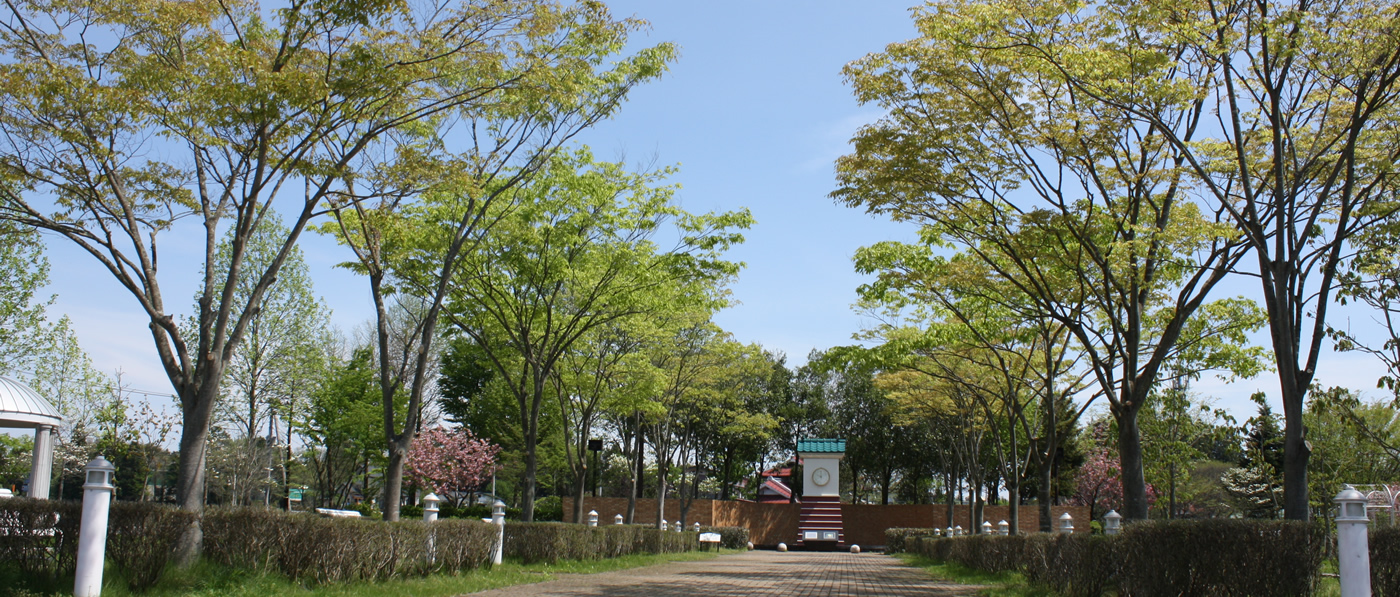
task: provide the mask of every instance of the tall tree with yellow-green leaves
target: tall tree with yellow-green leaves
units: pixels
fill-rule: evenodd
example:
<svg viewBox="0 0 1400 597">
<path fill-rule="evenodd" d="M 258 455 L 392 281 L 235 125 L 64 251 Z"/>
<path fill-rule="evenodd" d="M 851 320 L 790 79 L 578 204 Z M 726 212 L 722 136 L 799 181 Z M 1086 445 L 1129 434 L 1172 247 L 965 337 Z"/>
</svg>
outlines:
<svg viewBox="0 0 1400 597">
<path fill-rule="evenodd" d="M 931 24 L 963 27 L 969 59 L 1022 95 L 1004 94 L 999 110 L 1036 119 L 1051 129 L 1073 128 L 1078 137 L 1092 131 L 1073 115 L 1046 111 L 1028 90 L 1050 88 L 1112 122 L 1128 122 L 1136 133 L 1123 146 L 1154 146 L 1169 166 L 1156 175 L 1116 159 L 1113 171 L 1132 175 L 1118 178 L 1133 187 L 1159 187 L 1152 203 L 1169 205 L 1161 182 L 1170 181 L 1216 222 L 1239 231 L 1230 241 L 1247 247 L 1252 255 L 1237 266 L 1260 282 L 1284 409 L 1284 506 L 1288 519 L 1308 518 L 1308 448 L 1302 416 L 1327 333 L 1328 311 L 1338 291 L 1339 271 L 1359 233 L 1396 216 L 1395 167 L 1400 150 L 1396 100 L 1400 97 L 1400 5 L 1393 1 L 1349 0 L 1321 4 L 1310 0 L 1243 2 L 1153 0 L 1146 2 L 948 2 L 926 12 Z M 1010 80 L 1026 69 L 1041 74 L 1024 86 Z"/>
<path fill-rule="evenodd" d="M 386 519 L 397 520 L 402 493 L 404 458 L 420 425 L 424 396 L 435 378 L 434 350 L 443 307 L 462 262 L 481 247 L 482 237 L 517 199 L 516 188 L 532 179 L 569 140 L 588 127 L 614 114 L 632 88 L 660 76 L 675 56 L 675 47 L 667 42 L 621 57 L 629 34 L 647 25 L 639 19 L 614 19 L 603 2 L 587 1 L 566 5 L 550 0 L 514 0 L 468 4 L 494 20 L 472 31 L 498 59 L 483 66 L 494 69 L 494 84 L 480 87 L 477 101 L 467 109 L 448 112 L 396 138 L 395 144 L 361 172 L 345 173 L 346 192 L 332 199 L 334 221 L 322 227 L 355 253 L 347 266 L 367 277 L 375 308 L 376 358 L 383 401 L 383 426 L 389 459 L 385 474 L 384 511 Z M 413 305 L 406 325 L 396 325 L 392 316 L 395 302 Z M 423 217 L 432 220 L 432 226 L 416 227 Z M 400 395 L 408 403 L 401 408 L 393 406 Z"/>
<path fill-rule="evenodd" d="M 551 395 L 551 382 L 569 351 L 591 332 L 637 317 L 658 317 L 680 311 L 711 311 L 723 302 L 722 288 L 742 266 L 724 259 L 724 252 L 744 239 L 740 231 L 752 224 L 748 211 L 689 215 L 674 202 L 674 187 L 661 184 L 668 171 L 643 174 L 629 172 L 620 164 L 595 161 L 587 149 L 554 156 L 538 174 L 513 190 L 513 197 L 492 207 L 502 211 L 469 252 L 460 255 L 450 277 L 441 281 L 447 297 L 442 314 L 455 331 L 473 339 L 491 363 L 497 379 L 510 388 L 519 409 L 525 456 L 524 486 L 521 492 L 523 518 L 533 519 L 541 410 Z M 456 214 L 460 196 L 436 195 L 436 203 L 417 224 L 419 254 L 398 264 L 402 277 L 421 281 L 422 267 L 434 268 L 454 249 L 453 220 L 430 216 L 440 208 Z"/>
<path fill-rule="evenodd" d="M 530 1 L 425 3 L 414 0 L 295 0 L 271 9 L 251 0 L 196 2 L 136 0 L 122 3 L 59 3 L 24 1 L 7 4 L 0 19 L 0 82 L 6 100 L 0 108 L 0 217 L 53 232 L 93 257 L 132 297 L 149 320 L 152 339 L 180 403 L 183 422 L 178 487 L 181 508 L 202 511 L 203 464 L 211 418 L 223 375 L 282 265 L 310 221 L 329 207 L 328 197 L 357 197 L 356 176 L 395 154 L 416 165 L 432 143 L 405 144 L 405 139 L 431 138 L 436 127 L 498 111 L 548 105 L 547 94 L 578 82 L 564 73 L 593 70 L 616 38 L 602 34 L 614 25 L 593 2 L 568 10 L 551 3 Z M 203 278 L 199 282 L 195 325 L 187 332 L 166 301 L 159 275 L 158 238 L 189 227 L 202 239 Z M 274 208 L 287 219 L 287 232 L 274 242 L 276 256 L 263 266 L 246 268 L 247 242 Z M 230 229 L 228 268 L 214 267 L 218 238 Z M 196 525 L 182 542 L 182 558 L 191 562 L 201 539 Z M 396 169 L 402 188 L 425 178 L 414 166 Z M 246 278 L 257 281 L 241 299 L 236 292 Z"/>
<path fill-rule="evenodd" d="M 1197 185 L 1187 172 L 1187 157 L 1166 135 L 1168 127 L 1189 143 L 1201 136 L 1209 114 L 1198 85 L 1184 84 L 1153 95 L 1123 95 L 1137 102 L 1127 107 L 1091 100 L 1075 88 L 1075 76 L 1130 82 L 1191 81 L 1189 74 L 1159 60 L 1139 60 L 1133 45 L 1157 41 L 1125 40 L 1113 21 L 1077 3 L 1010 0 L 946 0 L 913 11 L 921 36 L 850 64 L 845 71 L 859 99 L 887 110 L 886 116 L 856 133 L 854 153 L 838 161 L 839 189 L 832 195 L 844 204 L 926 225 L 924 244 L 959 251 L 983 264 L 999 282 L 1025 298 L 1034 310 L 1063 325 L 1082 351 L 1117 423 L 1125 489 L 1125 517 L 1145 519 L 1148 507 L 1136 415 L 1150 396 L 1163 364 L 1180 350 L 1189 321 L 1204 314 L 1204 330 L 1235 339 L 1257 322 L 1243 301 L 1228 301 L 1203 312 L 1209 293 L 1246 255 L 1247 241 L 1236 232 L 1227 210 L 1197 202 Z M 1209 354 L 1212 366 L 1248 374 L 1258 367 L 1234 342 L 1222 342 Z M 1068 57 L 1062 65 L 1041 58 L 1048 52 Z M 1113 5 L 1102 10 L 1134 12 L 1133 7 Z M 1149 122 L 1133 110 L 1152 115 Z"/>
</svg>

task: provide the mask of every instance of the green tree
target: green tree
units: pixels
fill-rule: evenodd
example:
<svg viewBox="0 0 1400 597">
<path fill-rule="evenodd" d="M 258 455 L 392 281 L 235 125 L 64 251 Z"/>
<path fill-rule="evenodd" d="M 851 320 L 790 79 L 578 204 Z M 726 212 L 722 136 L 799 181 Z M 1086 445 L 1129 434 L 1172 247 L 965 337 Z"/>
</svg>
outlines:
<svg viewBox="0 0 1400 597">
<path fill-rule="evenodd" d="M 1184 186 L 1191 187 L 1201 206 L 1237 230 L 1254 259 L 1249 274 L 1260 282 L 1283 405 L 1285 443 L 1284 508 L 1288 519 L 1308 519 L 1308 445 L 1303 420 L 1306 398 L 1318 368 L 1330 305 L 1339 290 L 1341 267 L 1357 234 L 1396 215 L 1394 167 L 1400 152 L 1395 121 L 1400 85 L 1400 29 L 1394 3 L 1350 0 L 1322 5 L 1310 2 L 1186 3 L 1155 0 L 1128 7 L 1114 3 L 1027 5 L 1027 13 L 976 14 L 1007 25 L 1004 43 L 986 42 L 1054 74 L 1071 96 L 1137 124 L 1144 137 L 1168 151 Z"/>
<path fill-rule="evenodd" d="M 404 458 L 419 427 L 425 392 L 432 384 L 437 327 L 454 278 L 497 221 L 517 198 L 516 187 L 532 179 L 573 136 L 614 113 L 633 87 L 660 76 L 675 56 L 675 46 L 666 42 L 613 61 L 625 47 L 628 34 L 647 25 L 638 19 L 613 20 L 603 2 L 582 2 L 564 6 L 553 0 L 513 0 L 484 6 L 481 28 L 472 33 L 484 40 L 487 59 L 470 80 L 474 87 L 468 109 L 455 110 L 451 118 L 437 118 L 401 138 L 391 155 L 367 173 L 342 172 L 351 190 L 332 206 L 336 221 L 324 226 L 356 255 L 349 267 L 367 276 L 375 308 L 381 390 L 384 397 L 384 431 L 389 454 L 384 513 L 389 520 L 398 520 Z M 401 303 L 407 295 L 419 304 L 395 351 L 390 298 L 396 296 Z M 391 411 L 392 398 L 401 394 L 408 400 L 406 420 L 396 422 Z M 417 226 L 423 218 L 434 225 Z"/>
<path fill-rule="evenodd" d="M 743 238 L 734 228 L 746 228 L 751 221 L 747 212 L 689 215 L 673 204 L 673 187 L 656 186 L 669 171 L 653 174 L 631 174 L 618 164 L 594 162 L 586 149 L 555 159 L 538 176 L 515 190 L 520 195 L 470 254 L 461 255 L 449 289 L 451 298 L 444 315 L 457 331 L 472 338 L 487 353 L 495 372 L 516 398 L 525 450 L 525 476 L 522 497 L 523 518 L 533 520 L 540 413 L 559 363 L 579 339 L 596 330 L 633 317 L 696 308 L 709 309 L 718 302 L 718 286 L 737 273 L 740 265 L 722 260 L 722 253 Z M 659 247 L 654 237 L 667 226 L 674 232 L 675 246 Z M 450 253 L 451 247 L 436 243 L 427 249 Z"/>
<path fill-rule="evenodd" d="M 271 500 L 271 470 L 282 459 L 275 446 L 291 427 L 291 419 L 302 409 L 324 366 L 330 311 L 323 302 L 315 297 L 310 273 L 300 248 L 292 246 L 284 259 L 275 283 L 265 289 L 259 310 L 249 319 L 241 347 L 227 365 L 221 398 L 215 414 L 215 422 L 232 425 L 230 440 L 241 447 L 239 457 L 229 460 L 234 465 L 223 473 L 232 484 L 230 497 L 236 505 L 250 503 L 256 490 L 261 492 L 265 501 Z M 281 251 L 280 241 L 289 232 L 275 213 L 269 213 L 245 244 L 244 267 L 265 270 Z M 217 280 L 225 280 L 230 263 L 233 235 L 228 233 L 216 252 Z M 257 281 L 242 277 L 234 289 L 233 299 L 243 304 L 256 289 Z M 222 294 L 222 287 L 216 284 L 215 293 Z"/>
<path fill-rule="evenodd" d="M 1201 208 L 1195 201 L 1183 154 L 1158 131 L 1167 122 L 1192 142 L 1203 117 L 1201 100 L 1191 93 L 1123 96 L 1136 101 L 1127 107 L 1095 101 L 1075 91 L 1076 76 L 1092 74 L 1095 80 L 1171 80 L 1176 72 L 1118 51 L 1126 42 L 1114 33 L 1111 6 L 1101 11 L 1064 3 L 1029 3 L 1018 0 L 946 0 L 913 11 L 921 36 L 850 64 L 845 71 L 860 100 L 887 109 L 887 116 L 857 133 L 854 153 L 838 161 L 839 189 L 832 195 L 845 204 L 926 224 L 924 245 L 952 244 L 1029 302 L 1041 314 L 1064 326 L 1084 354 L 1117 423 L 1127 518 L 1146 518 L 1148 508 L 1137 414 L 1149 399 L 1163 365 L 1186 342 L 1223 338 L 1211 356 L 1232 365 L 1236 373 L 1250 374 L 1259 366 L 1235 349 L 1245 332 L 1262 324 L 1241 300 L 1203 315 L 1209 292 L 1245 257 L 1245 244 L 1224 212 Z M 1197 335 L 1186 327 L 1200 314 L 1200 326 L 1219 332 Z M 1066 66 L 1042 57 L 1073 56 Z M 1135 110 L 1156 119 L 1147 123 Z"/>
<path fill-rule="evenodd" d="M 589 68 L 594 54 L 574 51 L 596 36 L 563 37 L 575 20 L 556 4 L 526 0 L 506 2 L 294 2 L 273 10 L 250 0 L 227 3 L 180 3 L 140 0 L 121 4 L 14 3 L 6 6 L 7 30 L 0 36 L 6 103 L 0 108 L 2 192 L 0 217 L 51 231 L 94 258 L 131 294 L 149 320 L 154 345 L 182 407 L 179 502 L 187 511 L 201 511 L 205 446 L 224 375 L 265 295 L 308 223 L 328 207 L 327 197 L 358 197 L 357 175 L 368 178 L 384 155 L 413 153 L 398 142 L 418 134 L 424 125 L 520 107 L 520 94 L 536 99 L 554 84 L 567 89 L 577 80 L 556 78 L 549 66 L 559 59 Z M 168 308 L 159 278 L 157 238 L 183 225 L 200 228 L 204 271 L 192 335 Z M 247 244 L 271 210 L 288 215 L 288 230 L 266 268 L 246 267 Z M 227 277 L 217 280 L 216 257 L 220 230 L 233 229 Z M 181 561 L 192 563 L 201 542 L 197 524 L 181 540 Z M 245 277 L 257 281 L 244 301 L 236 300 L 234 290 Z M 405 182 L 417 180 L 411 168 L 395 170 Z"/>
</svg>

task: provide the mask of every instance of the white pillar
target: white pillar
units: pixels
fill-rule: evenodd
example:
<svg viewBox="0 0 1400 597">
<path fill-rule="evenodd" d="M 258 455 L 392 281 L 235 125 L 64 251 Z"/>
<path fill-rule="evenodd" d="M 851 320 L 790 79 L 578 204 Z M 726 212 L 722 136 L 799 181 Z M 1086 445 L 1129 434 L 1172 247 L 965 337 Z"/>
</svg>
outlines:
<svg viewBox="0 0 1400 597">
<path fill-rule="evenodd" d="M 504 526 L 505 522 L 504 513 L 505 504 L 498 500 L 493 505 L 492 521 L 497 527 L 497 537 L 492 560 L 494 565 L 500 565 L 503 559 L 504 543 Z"/>
<path fill-rule="evenodd" d="M 52 470 L 53 433 L 56 428 L 46 425 L 38 425 L 35 430 L 31 472 L 28 496 L 34 499 L 49 499 Z"/>
<path fill-rule="evenodd" d="M 624 518 L 622 514 L 617 514 L 614 518 L 614 525 L 622 525 L 624 522 Z"/>
<path fill-rule="evenodd" d="M 1369 519 L 1366 513 L 1366 497 L 1349 485 L 1344 485 L 1342 491 L 1333 499 L 1338 505 L 1338 513 L 1336 519 L 1337 531 L 1338 562 L 1341 597 L 1372 597 L 1368 545 L 1368 527 Z"/>
<path fill-rule="evenodd" d="M 984 521 L 981 525 L 981 534 L 988 535 L 992 534 L 992 524 L 988 521 Z"/>
<path fill-rule="evenodd" d="M 998 524 L 998 534 L 1004 536 L 1008 536 L 1010 528 L 1009 523 L 1005 520 L 1001 520 Z"/>
<path fill-rule="evenodd" d="M 111 481 L 115 466 L 99 455 L 86 466 L 86 482 L 83 487 L 84 491 L 74 590 L 74 597 L 98 597 L 101 592 L 110 503 L 114 487 Z"/>
<path fill-rule="evenodd" d="M 598 527 L 598 513 L 594 510 L 590 510 L 588 514 L 588 523 L 587 523 L 589 527 Z"/>
</svg>

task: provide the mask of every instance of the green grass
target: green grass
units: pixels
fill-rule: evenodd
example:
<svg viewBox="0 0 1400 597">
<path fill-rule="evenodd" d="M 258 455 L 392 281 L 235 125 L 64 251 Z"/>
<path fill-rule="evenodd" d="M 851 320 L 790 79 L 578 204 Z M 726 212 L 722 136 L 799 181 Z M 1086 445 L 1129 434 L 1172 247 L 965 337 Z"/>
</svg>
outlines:
<svg viewBox="0 0 1400 597">
<path fill-rule="evenodd" d="M 109 574 L 104 580 L 103 597 L 215 597 L 368 597 L 391 596 L 418 597 L 446 597 L 516 585 L 549 581 L 561 574 L 591 574 L 672 562 L 703 560 L 740 550 L 724 550 L 717 552 L 698 552 L 633 555 L 610 559 L 587 561 L 562 561 L 551 565 L 540 563 L 526 565 L 510 561 L 496 567 L 450 575 L 445 574 L 373 583 L 351 583 L 304 586 L 277 575 L 261 575 L 204 562 L 189 569 L 169 569 L 157 586 L 144 593 L 131 593 L 121 578 Z M 37 595 L 52 588 L 31 587 L 32 593 L 14 593 L 20 595 Z M 67 595 L 72 586 L 70 578 L 61 591 Z M 0 597 L 8 593 L 0 588 Z"/>
<path fill-rule="evenodd" d="M 988 587 L 977 594 L 986 597 L 1060 597 L 1059 594 L 1047 588 L 1032 585 L 1020 573 L 1006 572 L 994 574 L 968 568 L 952 562 L 940 563 L 917 554 L 901 553 L 895 555 L 907 565 L 924 570 L 935 578 L 968 585 L 983 585 Z M 1314 597 L 1340 597 L 1340 587 L 1338 579 L 1334 577 L 1322 577 L 1314 593 Z M 1322 572 L 1336 573 L 1336 562 L 1324 562 Z M 1117 594 L 1109 590 L 1108 595 Z"/>
<path fill-rule="evenodd" d="M 961 584 L 987 586 L 977 594 L 988 597 L 1058 597 L 1057 593 L 1045 588 L 1032 585 L 1020 573 L 1012 572 L 990 573 L 969 568 L 951 562 L 941 563 L 916 554 L 902 553 L 895 555 L 907 565 L 924 570 L 933 577 Z"/>
</svg>

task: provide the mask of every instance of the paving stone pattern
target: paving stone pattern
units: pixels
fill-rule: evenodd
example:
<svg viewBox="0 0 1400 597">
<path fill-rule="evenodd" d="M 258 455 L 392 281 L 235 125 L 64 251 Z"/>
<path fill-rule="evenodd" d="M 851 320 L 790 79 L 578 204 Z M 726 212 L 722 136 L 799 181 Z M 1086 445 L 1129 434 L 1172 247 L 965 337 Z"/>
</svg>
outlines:
<svg viewBox="0 0 1400 597">
<path fill-rule="evenodd" d="M 474 593 L 477 597 L 574 597 L 597 596 L 637 597 L 688 597 L 733 596 L 766 597 L 971 596 L 980 588 L 934 580 L 922 571 L 905 566 L 893 557 L 871 553 L 866 554 L 754 551 L 701 561 L 674 563 L 591 575 L 565 575 L 553 581 Z"/>
</svg>

